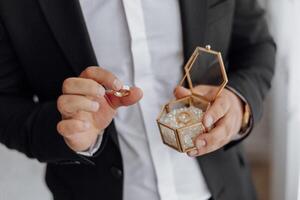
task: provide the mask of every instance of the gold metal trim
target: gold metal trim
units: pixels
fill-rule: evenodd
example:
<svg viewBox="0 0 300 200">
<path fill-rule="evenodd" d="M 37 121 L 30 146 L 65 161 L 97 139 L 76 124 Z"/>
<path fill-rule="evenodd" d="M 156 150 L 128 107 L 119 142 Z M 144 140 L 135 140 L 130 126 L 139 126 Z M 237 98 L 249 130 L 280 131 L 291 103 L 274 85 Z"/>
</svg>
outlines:
<svg viewBox="0 0 300 200">
<path fill-rule="evenodd" d="M 114 96 L 119 97 L 125 97 L 130 95 L 130 87 L 126 85 L 125 85 L 118 91 L 114 91 Z"/>
<path fill-rule="evenodd" d="M 190 148 L 184 149 L 183 148 L 184 144 L 183 146 L 184 140 L 183 142 L 182 134 L 180 132 L 184 129 L 194 127 L 200 125 L 203 131 L 202 133 L 199 133 L 199 135 L 205 133 L 206 130 L 202 122 L 199 122 L 195 123 L 191 125 L 190 125 L 187 127 L 178 128 L 177 131 L 179 139 L 180 145 L 181 148 L 183 153 L 185 153 L 191 150 L 198 149 L 195 146 Z"/>
<path fill-rule="evenodd" d="M 158 122 L 158 124 L 163 126 L 167 128 L 172 130 L 174 133 L 176 140 L 177 147 L 171 145 L 166 143 L 163 137 L 161 127 L 159 126 L 161 136 L 164 144 L 168 144 L 166 145 L 171 146 L 176 149 L 179 148 L 181 148 L 179 142 L 178 133 L 177 135 L 177 130 L 170 127 L 160 122 Z"/>
<path fill-rule="evenodd" d="M 167 115 L 172 109 L 172 105 L 178 103 L 185 103 L 190 106 L 198 103 L 204 105 L 205 109 L 203 112 L 205 113 L 207 109 L 211 106 L 211 102 L 212 102 L 218 97 L 225 87 L 228 82 L 228 79 L 221 53 L 213 50 L 212 51 L 210 45 L 207 45 L 205 48 L 197 47 L 187 62 L 184 67 L 184 71 L 185 73 L 178 86 L 183 86 L 184 81 L 187 80 L 189 88 L 192 94 L 186 97 L 179 99 L 173 99 L 163 106 L 156 121 L 160 130 L 160 134 L 164 144 L 180 152 L 184 152 L 185 153 L 192 150 L 197 149 L 196 147 L 186 148 L 188 149 L 183 149 L 182 133 L 180 135 L 180 131 L 185 128 L 200 125 L 203 131 L 204 132 L 199 134 L 206 134 L 207 130 L 201 121 L 184 127 L 175 129 L 159 121 L 165 112 Z M 194 88 L 191 77 L 190 72 L 198 56 L 203 52 L 212 54 L 216 55 L 220 66 L 221 73 L 223 80 L 221 84 L 218 88 L 217 92 L 213 99 L 208 99 L 208 98 L 197 93 L 193 91 Z M 173 131 L 175 135 L 176 143 L 177 147 L 169 144 L 165 142 L 162 132 L 162 127 L 168 128 Z"/>
<path fill-rule="evenodd" d="M 218 59 L 218 63 L 219 63 L 222 76 L 223 80 L 220 86 L 217 87 L 219 88 L 213 99 L 209 100 L 212 101 L 214 101 L 220 94 L 223 90 L 228 82 L 228 79 L 226 71 L 222 57 L 222 54 L 219 52 L 212 50 L 211 49 L 210 45 L 207 45 L 206 48 L 198 47 L 197 47 L 188 61 L 184 68 L 185 74 L 179 84 L 179 86 L 182 86 L 185 80 L 186 79 L 187 79 L 190 90 L 193 91 L 194 86 L 193 85 L 190 74 L 191 69 L 197 58 L 200 54 L 202 52 L 204 52 L 216 55 Z M 197 95 L 201 96 L 200 94 Z"/>
</svg>

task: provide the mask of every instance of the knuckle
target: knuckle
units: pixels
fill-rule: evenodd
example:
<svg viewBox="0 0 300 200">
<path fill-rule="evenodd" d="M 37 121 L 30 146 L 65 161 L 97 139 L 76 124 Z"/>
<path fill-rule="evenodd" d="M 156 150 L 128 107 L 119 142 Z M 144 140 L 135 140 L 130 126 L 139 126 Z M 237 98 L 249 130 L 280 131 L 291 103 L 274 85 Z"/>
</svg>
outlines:
<svg viewBox="0 0 300 200">
<path fill-rule="evenodd" d="M 107 81 L 112 81 L 117 78 L 116 77 L 112 72 L 111 72 L 107 70 L 104 69 L 102 70 L 103 76 Z"/>
<path fill-rule="evenodd" d="M 88 77 L 90 77 L 94 75 L 95 71 L 96 70 L 100 67 L 91 66 L 87 68 L 83 71 L 83 74 Z"/>
<path fill-rule="evenodd" d="M 71 121 L 60 121 L 57 125 L 57 130 L 62 136 L 67 137 L 71 137 L 74 133 L 81 132 L 83 128 L 82 123 L 79 121 L 69 120 Z"/>
<path fill-rule="evenodd" d="M 63 111 L 65 103 L 65 97 L 66 96 L 63 95 L 59 96 L 59 97 L 57 101 L 57 107 L 59 111 Z"/>
<path fill-rule="evenodd" d="M 62 135 L 64 135 L 64 124 L 61 120 L 57 125 L 57 128 L 56 126 L 58 133 L 60 133 Z"/>
<path fill-rule="evenodd" d="M 95 81 L 91 79 L 86 79 L 85 82 L 86 80 L 86 84 L 87 84 L 89 89 L 95 91 L 96 93 L 99 86 L 99 84 Z"/>
<path fill-rule="evenodd" d="M 74 131 L 81 131 L 83 129 L 83 125 L 82 122 L 78 121 L 73 121 L 75 122 L 72 122 L 71 126 Z"/>
<path fill-rule="evenodd" d="M 64 93 L 68 93 L 66 92 L 70 91 L 71 86 L 72 88 L 73 83 L 75 80 L 75 78 L 68 78 L 66 79 L 65 79 L 62 85 L 62 92 Z"/>
<path fill-rule="evenodd" d="M 57 107 L 60 112 L 66 114 L 72 114 L 74 109 L 73 106 L 74 108 L 74 102 L 76 101 L 76 97 L 63 95 L 59 97 L 57 101 Z"/>
</svg>

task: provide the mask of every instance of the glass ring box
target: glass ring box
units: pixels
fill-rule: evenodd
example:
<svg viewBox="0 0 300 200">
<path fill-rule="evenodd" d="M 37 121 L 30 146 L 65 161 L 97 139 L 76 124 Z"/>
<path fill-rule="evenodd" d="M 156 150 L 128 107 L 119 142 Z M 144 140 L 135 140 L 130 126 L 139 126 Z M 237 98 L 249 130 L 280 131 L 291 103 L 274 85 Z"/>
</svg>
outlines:
<svg viewBox="0 0 300 200">
<path fill-rule="evenodd" d="M 157 121 L 163 142 L 165 144 L 180 152 L 185 152 L 196 149 L 194 142 L 195 138 L 200 134 L 203 134 L 209 131 L 204 126 L 202 122 L 205 112 L 225 87 L 228 81 L 226 72 L 221 53 L 210 49 L 212 48 L 208 45 L 204 48 L 198 46 L 184 67 L 184 75 L 179 85 L 182 86 L 185 82 L 192 94 L 183 98 L 169 101 L 168 103 L 164 105 L 158 117 Z M 207 85 L 214 86 L 214 89 L 207 94 L 201 94 L 197 87 L 198 85 L 207 86 Z"/>
</svg>

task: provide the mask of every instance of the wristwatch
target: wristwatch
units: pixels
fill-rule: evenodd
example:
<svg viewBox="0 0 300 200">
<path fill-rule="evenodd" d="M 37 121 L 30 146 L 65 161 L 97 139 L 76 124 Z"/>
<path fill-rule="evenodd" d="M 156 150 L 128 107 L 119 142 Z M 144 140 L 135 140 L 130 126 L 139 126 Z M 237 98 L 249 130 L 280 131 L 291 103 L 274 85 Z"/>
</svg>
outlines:
<svg viewBox="0 0 300 200">
<path fill-rule="evenodd" d="M 250 126 L 251 112 L 250 107 L 246 102 L 244 106 L 244 111 L 242 120 L 242 124 L 240 134 L 244 134 L 248 129 Z"/>
<path fill-rule="evenodd" d="M 242 121 L 242 125 L 238 135 L 240 136 L 244 135 L 247 135 L 250 130 L 250 128 L 252 125 L 251 115 L 251 110 L 247 100 L 236 90 L 233 88 L 229 86 L 226 86 L 227 89 L 231 91 L 239 97 L 242 101 L 244 107 Z"/>
</svg>

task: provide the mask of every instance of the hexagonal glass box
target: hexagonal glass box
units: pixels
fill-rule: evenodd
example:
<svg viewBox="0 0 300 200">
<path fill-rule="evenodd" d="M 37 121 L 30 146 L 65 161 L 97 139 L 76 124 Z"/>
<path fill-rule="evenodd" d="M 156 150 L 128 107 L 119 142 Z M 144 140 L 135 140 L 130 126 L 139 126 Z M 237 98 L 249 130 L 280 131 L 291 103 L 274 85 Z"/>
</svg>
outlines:
<svg viewBox="0 0 300 200">
<path fill-rule="evenodd" d="M 202 122 L 203 117 L 206 111 L 214 100 L 222 91 L 227 84 L 228 80 L 222 57 L 220 52 L 213 51 L 208 44 L 205 48 L 197 47 L 192 55 L 186 64 L 184 68 L 185 73 L 179 85 L 187 84 L 187 85 L 191 92 L 191 95 L 177 100 L 172 100 L 163 106 L 162 110 L 159 115 L 157 121 L 161 136 L 164 143 L 180 152 L 186 152 L 195 149 L 194 140 L 200 134 L 206 133 L 208 131 L 204 126 Z M 214 93 L 204 94 L 200 94 L 197 85 L 210 85 L 215 87 Z"/>
</svg>

